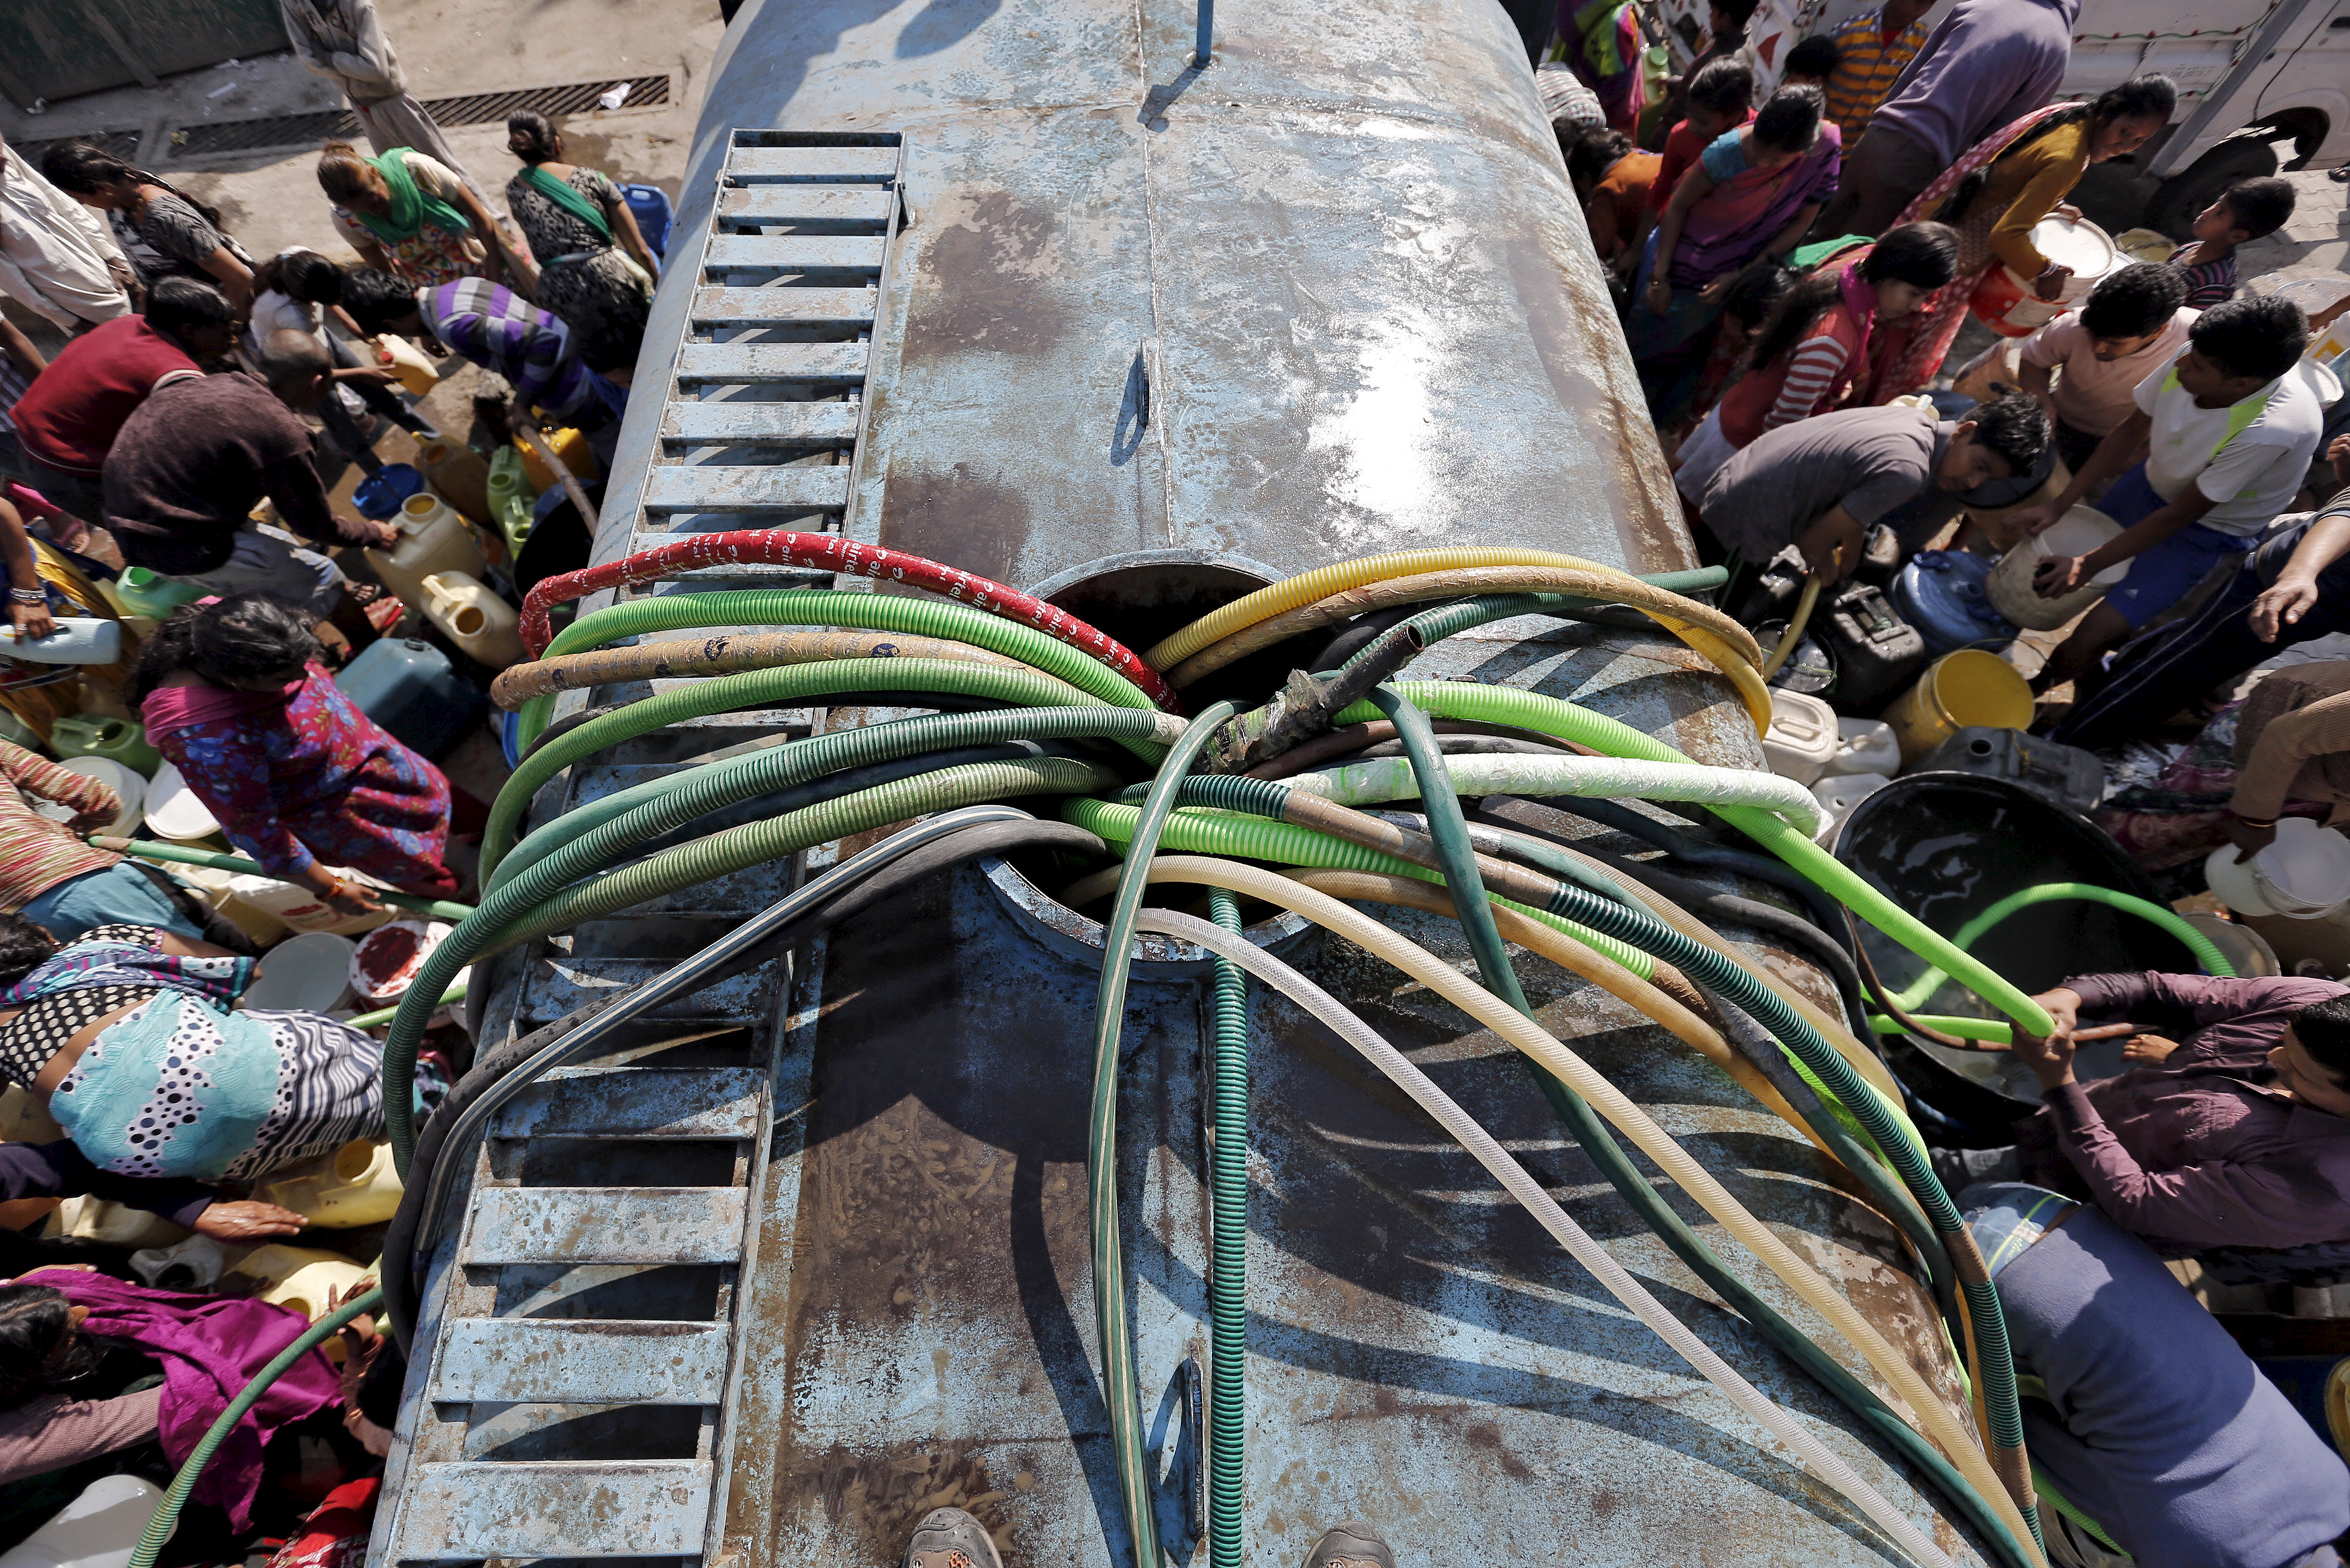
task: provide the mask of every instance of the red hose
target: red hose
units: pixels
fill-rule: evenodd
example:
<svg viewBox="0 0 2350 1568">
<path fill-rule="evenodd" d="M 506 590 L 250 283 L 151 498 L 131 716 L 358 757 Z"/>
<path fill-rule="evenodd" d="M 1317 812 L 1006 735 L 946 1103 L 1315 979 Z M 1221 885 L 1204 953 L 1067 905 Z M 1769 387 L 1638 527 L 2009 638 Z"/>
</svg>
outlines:
<svg viewBox="0 0 2350 1568">
<path fill-rule="evenodd" d="M 520 634 L 533 659 L 539 658 L 552 638 L 548 617 L 553 607 L 596 592 L 711 566 L 744 564 L 787 565 L 901 582 L 1036 628 L 1123 675 L 1166 711 L 1182 712 L 1180 698 L 1157 671 L 1118 641 L 1053 606 L 993 581 L 920 557 L 829 535 L 772 530 L 700 534 L 616 561 L 542 580 L 529 592 L 521 613 Z"/>
</svg>

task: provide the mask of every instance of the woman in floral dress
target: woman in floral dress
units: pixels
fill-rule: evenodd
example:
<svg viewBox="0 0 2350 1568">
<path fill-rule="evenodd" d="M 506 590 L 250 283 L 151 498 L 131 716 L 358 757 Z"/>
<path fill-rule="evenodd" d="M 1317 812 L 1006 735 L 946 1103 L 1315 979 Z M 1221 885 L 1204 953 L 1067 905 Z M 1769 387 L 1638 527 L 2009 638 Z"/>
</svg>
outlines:
<svg viewBox="0 0 2350 1568">
<path fill-rule="evenodd" d="M 327 143 L 317 170 L 321 188 L 334 203 L 333 221 L 338 233 L 369 265 L 386 269 L 418 287 L 439 286 L 469 275 L 529 291 L 530 278 L 516 276 L 523 267 L 509 269 L 494 219 L 453 171 L 413 149 L 397 148 L 373 158 L 361 155 L 348 142 Z"/>
<path fill-rule="evenodd" d="M 562 138 L 546 115 L 526 109 L 508 116 L 509 148 L 525 164 L 504 192 L 514 217 L 527 238 L 541 268 L 536 304 L 558 317 L 582 339 L 635 345 L 642 339 L 657 265 L 616 184 L 603 172 L 564 163 Z"/>
<path fill-rule="evenodd" d="M 329 867 L 354 869 L 401 891 L 436 898 L 454 896 L 461 882 L 442 863 L 451 800 L 448 781 L 435 767 L 369 721 L 316 661 L 319 649 L 300 611 L 262 595 L 240 594 L 177 610 L 146 642 L 131 684 L 130 700 L 141 705 L 149 740 L 172 763 L 239 850 L 255 858 L 271 876 L 301 883 L 345 914 L 371 913 L 382 907 L 363 887 L 339 879 Z"/>
</svg>

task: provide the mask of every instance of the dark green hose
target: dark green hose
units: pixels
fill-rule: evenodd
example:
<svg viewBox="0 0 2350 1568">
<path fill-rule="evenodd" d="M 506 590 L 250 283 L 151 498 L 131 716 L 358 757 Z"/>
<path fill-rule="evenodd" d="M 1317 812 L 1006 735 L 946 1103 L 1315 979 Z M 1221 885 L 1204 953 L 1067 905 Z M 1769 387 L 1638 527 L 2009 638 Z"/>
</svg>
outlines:
<svg viewBox="0 0 2350 1568">
<path fill-rule="evenodd" d="M 1131 951 L 1152 857 L 1183 778 L 1224 722 L 1237 711 L 1232 702 L 1220 701 L 1198 715 L 1167 753 L 1140 814 L 1118 881 L 1110 919 L 1105 928 L 1101 981 L 1097 993 L 1087 1153 L 1093 1281 L 1098 1347 L 1103 1365 L 1103 1394 L 1109 1419 L 1120 1493 L 1139 1568 L 1155 1568 L 1161 1556 L 1155 1515 L 1154 1476 L 1146 1449 L 1131 1328 L 1126 1311 L 1126 1280 L 1119 1212 L 1117 1134 L 1122 1042 Z"/>
<path fill-rule="evenodd" d="M 1211 1044 L 1214 1071 L 1212 1116 L 1215 1137 L 1211 1171 L 1212 1233 L 1211 1376 L 1208 1416 L 1209 1540 L 1211 1568 L 1243 1568 L 1245 1417 L 1246 1245 L 1249 1187 L 1246 1167 L 1250 1069 L 1246 971 L 1218 955 L 1210 993 Z M 1237 899 L 1228 889 L 1209 889 L 1210 916 L 1234 937 L 1244 934 Z"/>
<path fill-rule="evenodd" d="M 357 1317 L 381 1310 L 384 1293 L 376 1286 L 313 1324 L 257 1373 L 201 1438 L 174 1477 L 129 1559 L 128 1568 L 151 1568 L 172 1533 L 182 1509 L 210 1460 L 248 1412 L 276 1381 L 308 1354 Z"/>
</svg>

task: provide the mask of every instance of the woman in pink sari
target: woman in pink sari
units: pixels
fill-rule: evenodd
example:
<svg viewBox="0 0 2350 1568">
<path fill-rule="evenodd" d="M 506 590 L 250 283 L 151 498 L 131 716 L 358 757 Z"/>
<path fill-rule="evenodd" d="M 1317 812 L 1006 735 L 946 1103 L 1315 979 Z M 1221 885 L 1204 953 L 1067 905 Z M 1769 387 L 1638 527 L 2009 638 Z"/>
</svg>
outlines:
<svg viewBox="0 0 2350 1568">
<path fill-rule="evenodd" d="M 1651 386 L 1651 410 L 1658 413 L 1653 379 L 1671 369 L 1670 358 L 1715 320 L 1732 278 L 1759 256 L 1784 257 L 1796 244 L 1835 189 L 1841 153 L 1839 131 L 1822 120 L 1823 98 L 1817 88 L 1799 88 L 1777 91 L 1751 122 L 1713 140 L 1676 186 L 1641 264 L 1625 327 L 1633 359 Z"/>
<path fill-rule="evenodd" d="M 2030 281 L 2039 299 L 2057 300 L 2071 272 L 2040 253 L 2029 237 L 2033 227 L 2054 213 L 2079 215 L 2064 201 L 2089 165 L 2132 152 L 2163 128 L 2176 104 L 2176 91 L 2167 78 L 2150 76 L 2132 79 L 2089 102 L 2047 105 L 2004 126 L 1975 145 L 1903 211 L 1898 223 L 1934 220 L 1950 224 L 1959 234 L 1958 269 L 1953 280 L 1898 327 L 1880 335 L 1871 353 L 1875 369 L 1872 400 L 1880 405 L 1924 388 L 1938 372 L 1968 312 L 1973 294 L 1991 268 L 2004 265 Z"/>
</svg>

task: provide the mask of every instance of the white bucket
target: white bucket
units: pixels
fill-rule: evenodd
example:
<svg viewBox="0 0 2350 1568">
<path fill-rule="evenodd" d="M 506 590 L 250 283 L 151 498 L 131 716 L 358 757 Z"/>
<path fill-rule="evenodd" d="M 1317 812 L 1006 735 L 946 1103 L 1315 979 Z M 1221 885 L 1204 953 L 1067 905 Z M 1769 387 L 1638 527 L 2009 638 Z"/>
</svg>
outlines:
<svg viewBox="0 0 2350 1568">
<path fill-rule="evenodd" d="M 1898 737 L 1891 725 L 1879 719 L 1845 717 L 1838 720 L 1838 744 L 1825 776 L 1874 774 L 1890 777 L 1900 770 L 1900 753 Z"/>
<path fill-rule="evenodd" d="M 2129 562 L 2117 563 L 2067 594 L 2053 598 L 2040 597 L 2032 583 L 2041 563 L 2055 556 L 2084 556 L 2121 534 L 2121 525 L 2098 510 L 2075 505 L 2043 534 L 2026 538 L 2006 552 L 1985 577 L 1984 597 L 2005 618 L 2029 630 L 2054 630 L 2091 607 L 2128 573 Z"/>
<path fill-rule="evenodd" d="M 221 826 L 206 805 L 190 790 L 177 766 L 168 762 L 162 764 L 148 785 L 145 797 L 145 818 L 148 827 L 161 838 L 181 842 L 192 842 L 204 839 L 218 832 Z"/>
<path fill-rule="evenodd" d="M 2206 877 L 2210 889 L 2230 909 L 2241 914 L 2282 916 L 2293 919 L 2318 919 L 2350 901 L 2350 840 L 2304 817 L 2285 817 L 2278 822 L 2275 841 L 2242 863 L 2233 845 L 2221 846 L 2206 859 Z"/>
<path fill-rule="evenodd" d="M 99 780 L 114 789 L 121 802 L 121 809 L 109 826 L 108 833 L 118 837 L 131 835 L 142 819 L 147 781 L 123 763 L 108 757 L 87 755 L 65 759 L 57 764 L 68 772 Z M 34 806 L 37 814 L 51 820 L 69 824 L 77 814 L 71 806 L 44 800 Z"/>
<path fill-rule="evenodd" d="M 1836 713 L 1827 702 L 1814 696 L 1774 689 L 1771 693 L 1773 718 L 1762 746 L 1773 773 L 1807 786 L 1819 778 L 1835 753 L 1840 736 Z"/>
<path fill-rule="evenodd" d="M 262 956 L 254 979 L 238 1005 L 245 1009 L 329 1012 L 348 1007 L 353 996 L 348 977 L 355 944 L 344 936 L 320 931 L 309 931 L 296 935 Z"/>
<path fill-rule="evenodd" d="M 370 930 L 394 918 L 390 909 L 376 914 L 345 915 L 326 902 L 311 888 L 254 874 L 233 875 L 229 886 L 236 902 L 298 932 L 325 932 L 348 936 Z M 338 868 L 336 875 L 347 881 L 364 881 L 356 873 Z"/>
<path fill-rule="evenodd" d="M 1882 773 L 1863 773 L 1825 777 L 1812 786 L 1812 794 L 1821 803 L 1825 819 L 1814 837 L 1823 846 L 1832 841 L 1843 819 L 1861 802 L 1889 784 L 1893 779 Z"/>
<path fill-rule="evenodd" d="M 67 1506 L 17 1546 L 0 1556 L 0 1568 L 126 1568 L 163 1494 L 154 1484 L 134 1476 L 117 1474 L 97 1478 Z"/>
<path fill-rule="evenodd" d="M 379 929 L 358 945 L 349 962 L 348 976 L 353 989 L 373 1007 L 389 1006 L 400 1001 L 432 950 L 452 931 L 453 926 L 445 922 L 400 919 Z"/>
</svg>

